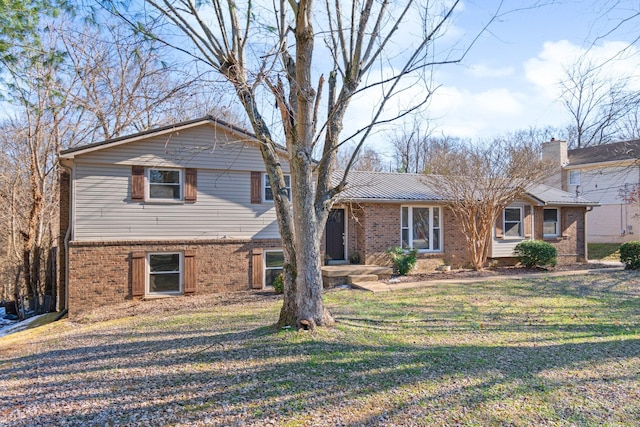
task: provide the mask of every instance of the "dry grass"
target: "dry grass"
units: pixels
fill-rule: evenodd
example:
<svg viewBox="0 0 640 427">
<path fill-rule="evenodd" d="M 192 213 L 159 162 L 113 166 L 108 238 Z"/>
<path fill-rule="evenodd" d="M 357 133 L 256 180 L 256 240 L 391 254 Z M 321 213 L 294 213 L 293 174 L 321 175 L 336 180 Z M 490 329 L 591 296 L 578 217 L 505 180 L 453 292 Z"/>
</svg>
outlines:
<svg viewBox="0 0 640 427">
<path fill-rule="evenodd" d="M 640 276 L 634 272 L 620 271 L 590 275 L 503 281 L 461 285 L 449 283 L 380 295 L 348 290 L 328 291 L 325 300 L 339 322 L 337 327 L 312 333 L 272 329 L 267 325 L 276 319 L 280 300 L 270 295 L 236 294 L 226 297 L 196 297 L 129 304 L 90 314 L 79 322 L 63 321 L 0 339 L 0 422 L 15 425 L 233 425 L 332 426 L 388 425 L 417 426 L 637 426 L 640 419 Z"/>
</svg>

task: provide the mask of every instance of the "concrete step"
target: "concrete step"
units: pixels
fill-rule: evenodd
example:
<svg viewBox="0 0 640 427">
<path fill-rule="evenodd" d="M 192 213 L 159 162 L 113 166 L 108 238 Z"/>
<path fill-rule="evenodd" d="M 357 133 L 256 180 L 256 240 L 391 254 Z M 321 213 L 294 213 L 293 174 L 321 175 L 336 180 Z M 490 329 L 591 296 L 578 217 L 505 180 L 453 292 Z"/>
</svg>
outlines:
<svg viewBox="0 0 640 427">
<path fill-rule="evenodd" d="M 355 275 L 351 275 L 347 276 L 347 283 L 351 285 L 355 283 L 366 282 L 377 282 L 379 277 L 375 274 L 353 274 Z"/>
<path fill-rule="evenodd" d="M 331 265 L 322 267 L 322 275 L 325 277 L 346 277 L 350 275 L 371 274 L 375 274 L 379 277 L 389 276 L 393 273 L 393 269 L 389 267 L 384 267 L 368 265 Z"/>
<path fill-rule="evenodd" d="M 381 292 L 390 292 L 391 288 L 386 284 L 382 282 L 376 281 L 369 282 L 363 282 L 353 283 L 351 286 L 355 288 L 360 289 L 367 291 L 376 293 Z"/>
</svg>

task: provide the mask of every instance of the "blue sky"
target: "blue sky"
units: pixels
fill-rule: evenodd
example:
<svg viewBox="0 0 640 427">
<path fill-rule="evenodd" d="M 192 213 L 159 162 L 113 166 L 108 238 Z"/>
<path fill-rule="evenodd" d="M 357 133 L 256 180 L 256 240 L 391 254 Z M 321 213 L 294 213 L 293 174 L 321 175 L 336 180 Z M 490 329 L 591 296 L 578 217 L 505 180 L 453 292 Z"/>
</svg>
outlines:
<svg viewBox="0 0 640 427">
<path fill-rule="evenodd" d="M 640 30 L 634 30 L 633 21 L 607 36 L 602 37 L 620 22 L 620 18 L 630 16 L 634 10 L 633 2 L 586 0 L 548 1 L 540 7 L 509 13 L 493 23 L 477 42 L 461 65 L 444 66 L 435 74 L 435 81 L 442 85 L 436 93 L 429 110 L 433 126 L 448 135 L 477 138 L 487 138 L 513 130 L 564 124 L 569 118 L 558 99 L 559 93 L 558 82 L 563 76 L 563 69 L 588 50 L 586 54 L 598 61 L 611 57 L 631 40 L 640 34 Z M 493 0 L 465 1 L 452 30 L 461 34 L 472 33 L 498 2 Z M 616 75 L 633 74 L 640 66 L 640 56 L 634 48 L 626 60 L 611 62 L 604 70 L 605 74 Z M 519 7 L 526 1 L 505 0 L 503 10 Z M 640 11 L 640 7 L 636 4 L 635 11 Z"/>
</svg>

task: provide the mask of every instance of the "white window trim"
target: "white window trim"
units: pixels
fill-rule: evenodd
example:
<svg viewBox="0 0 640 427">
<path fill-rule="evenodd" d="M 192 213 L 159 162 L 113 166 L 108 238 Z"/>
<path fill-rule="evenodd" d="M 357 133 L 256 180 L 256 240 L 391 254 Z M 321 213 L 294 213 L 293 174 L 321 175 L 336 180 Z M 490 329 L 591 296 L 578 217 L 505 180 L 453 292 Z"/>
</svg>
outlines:
<svg viewBox="0 0 640 427">
<path fill-rule="evenodd" d="M 146 254 L 146 269 L 145 290 L 145 294 L 151 296 L 176 295 L 182 295 L 184 291 L 184 254 L 181 252 L 151 252 Z M 157 292 L 151 292 L 149 287 L 150 285 L 151 268 L 150 266 L 151 264 L 150 259 L 152 255 L 175 255 L 175 254 L 179 255 L 179 291 Z M 164 274 L 162 273 L 155 273 L 158 274 Z"/>
<path fill-rule="evenodd" d="M 274 199 L 267 199 L 266 196 L 266 189 L 271 187 L 268 177 L 267 173 L 262 173 L 261 191 L 262 201 L 264 203 L 274 203 Z M 284 174 L 285 177 L 289 177 L 289 185 L 290 186 L 286 187 L 289 191 L 289 200 L 291 200 L 291 175 L 289 174 Z"/>
<path fill-rule="evenodd" d="M 556 210 L 556 222 L 555 220 L 556 228 L 556 232 L 555 234 L 543 234 L 543 238 L 556 238 L 560 236 L 560 226 L 561 226 L 560 222 L 561 218 L 560 213 L 560 209 L 558 208 L 543 208 L 543 233 L 544 233 L 544 210 L 552 210 L 550 209 Z"/>
<path fill-rule="evenodd" d="M 279 252 L 283 253 L 283 249 L 265 249 L 263 252 L 263 279 L 262 284 L 263 282 L 263 288 L 271 288 L 274 286 L 270 286 L 266 284 L 267 269 L 268 270 L 274 270 L 278 268 L 268 268 L 267 265 L 267 253 L 278 252 Z"/>
<path fill-rule="evenodd" d="M 577 186 L 580 185 L 581 177 L 581 171 L 579 170 L 569 170 L 568 177 L 568 184 Z"/>
<path fill-rule="evenodd" d="M 410 243 L 410 248 L 413 249 L 413 208 L 429 208 L 429 219 L 430 227 L 429 231 L 430 235 L 429 238 L 430 246 L 432 246 L 434 241 L 433 237 L 434 235 L 434 230 L 438 229 L 440 248 L 435 250 L 433 249 L 418 249 L 418 253 L 442 253 L 443 251 L 442 227 L 443 217 L 443 208 L 440 206 L 418 206 L 402 205 L 400 212 L 400 245 L 402 248 L 402 232 L 404 228 L 408 229 L 408 239 Z M 439 223 L 437 228 L 433 226 L 433 208 L 439 208 Z M 402 223 L 402 208 L 408 208 L 408 218 L 409 224 L 405 227 Z"/>
<path fill-rule="evenodd" d="M 184 169 L 177 168 L 159 167 L 149 167 L 145 169 L 145 201 L 153 203 L 153 202 L 164 203 L 184 203 L 185 183 Z M 179 199 L 169 198 L 153 198 L 149 195 L 151 194 L 150 188 L 153 184 L 151 183 L 150 174 L 152 170 L 167 171 L 179 171 L 179 177 L 180 197 Z"/>
<path fill-rule="evenodd" d="M 523 239 L 526 233 L 524 221 L 524 208 L 520 206 L 509 206 L 503 209 L 503 239 Z M 520 227 L 520 235 L 514 236 L 507 235 L 507 229 L 506 210 L 509 209 L 518 209 L 520 213 L 520 217 L 519 221 Z M 508 222 L 512 223 L 515 221 L 510 221 Z"/>
</svg>

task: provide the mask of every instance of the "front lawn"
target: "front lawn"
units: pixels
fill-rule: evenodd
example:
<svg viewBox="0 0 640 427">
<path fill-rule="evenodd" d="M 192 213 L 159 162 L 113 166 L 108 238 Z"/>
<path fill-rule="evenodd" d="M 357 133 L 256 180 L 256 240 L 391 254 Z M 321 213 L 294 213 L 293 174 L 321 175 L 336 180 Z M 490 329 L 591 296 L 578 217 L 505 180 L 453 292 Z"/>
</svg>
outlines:
<svg viewBox="0 0 640 427">
<path fill-rule="evenodd" d="M 272 296 L 197 297 L 130 304 L 122 308 L 125 318 L 96 312 L 92 322 L 78 323 L 63 321 L 0 338 L 0 421 L 12 426 L 43 425 L 139 425 L 418 426 L 637 426 L 640 419 L 640 276 L 637 272 L 619 271 L 586 275 L 464 284 L 442 283 L 419 289 L 379 294 L 350 290 L 328 291 L 326 303 L 338 321 L 338 326 L 313 333 L 271 329 L 268 325 L 276 320 L 281 300 Z"/>
<path fill-rule="evenodd" d="M 616 261 L 620 262 L 620 255 L 619 250 L 620 244 L 614 243 L 588 243 L 588 255 L 589 259 L 593 260 Z"/>
</svg>

